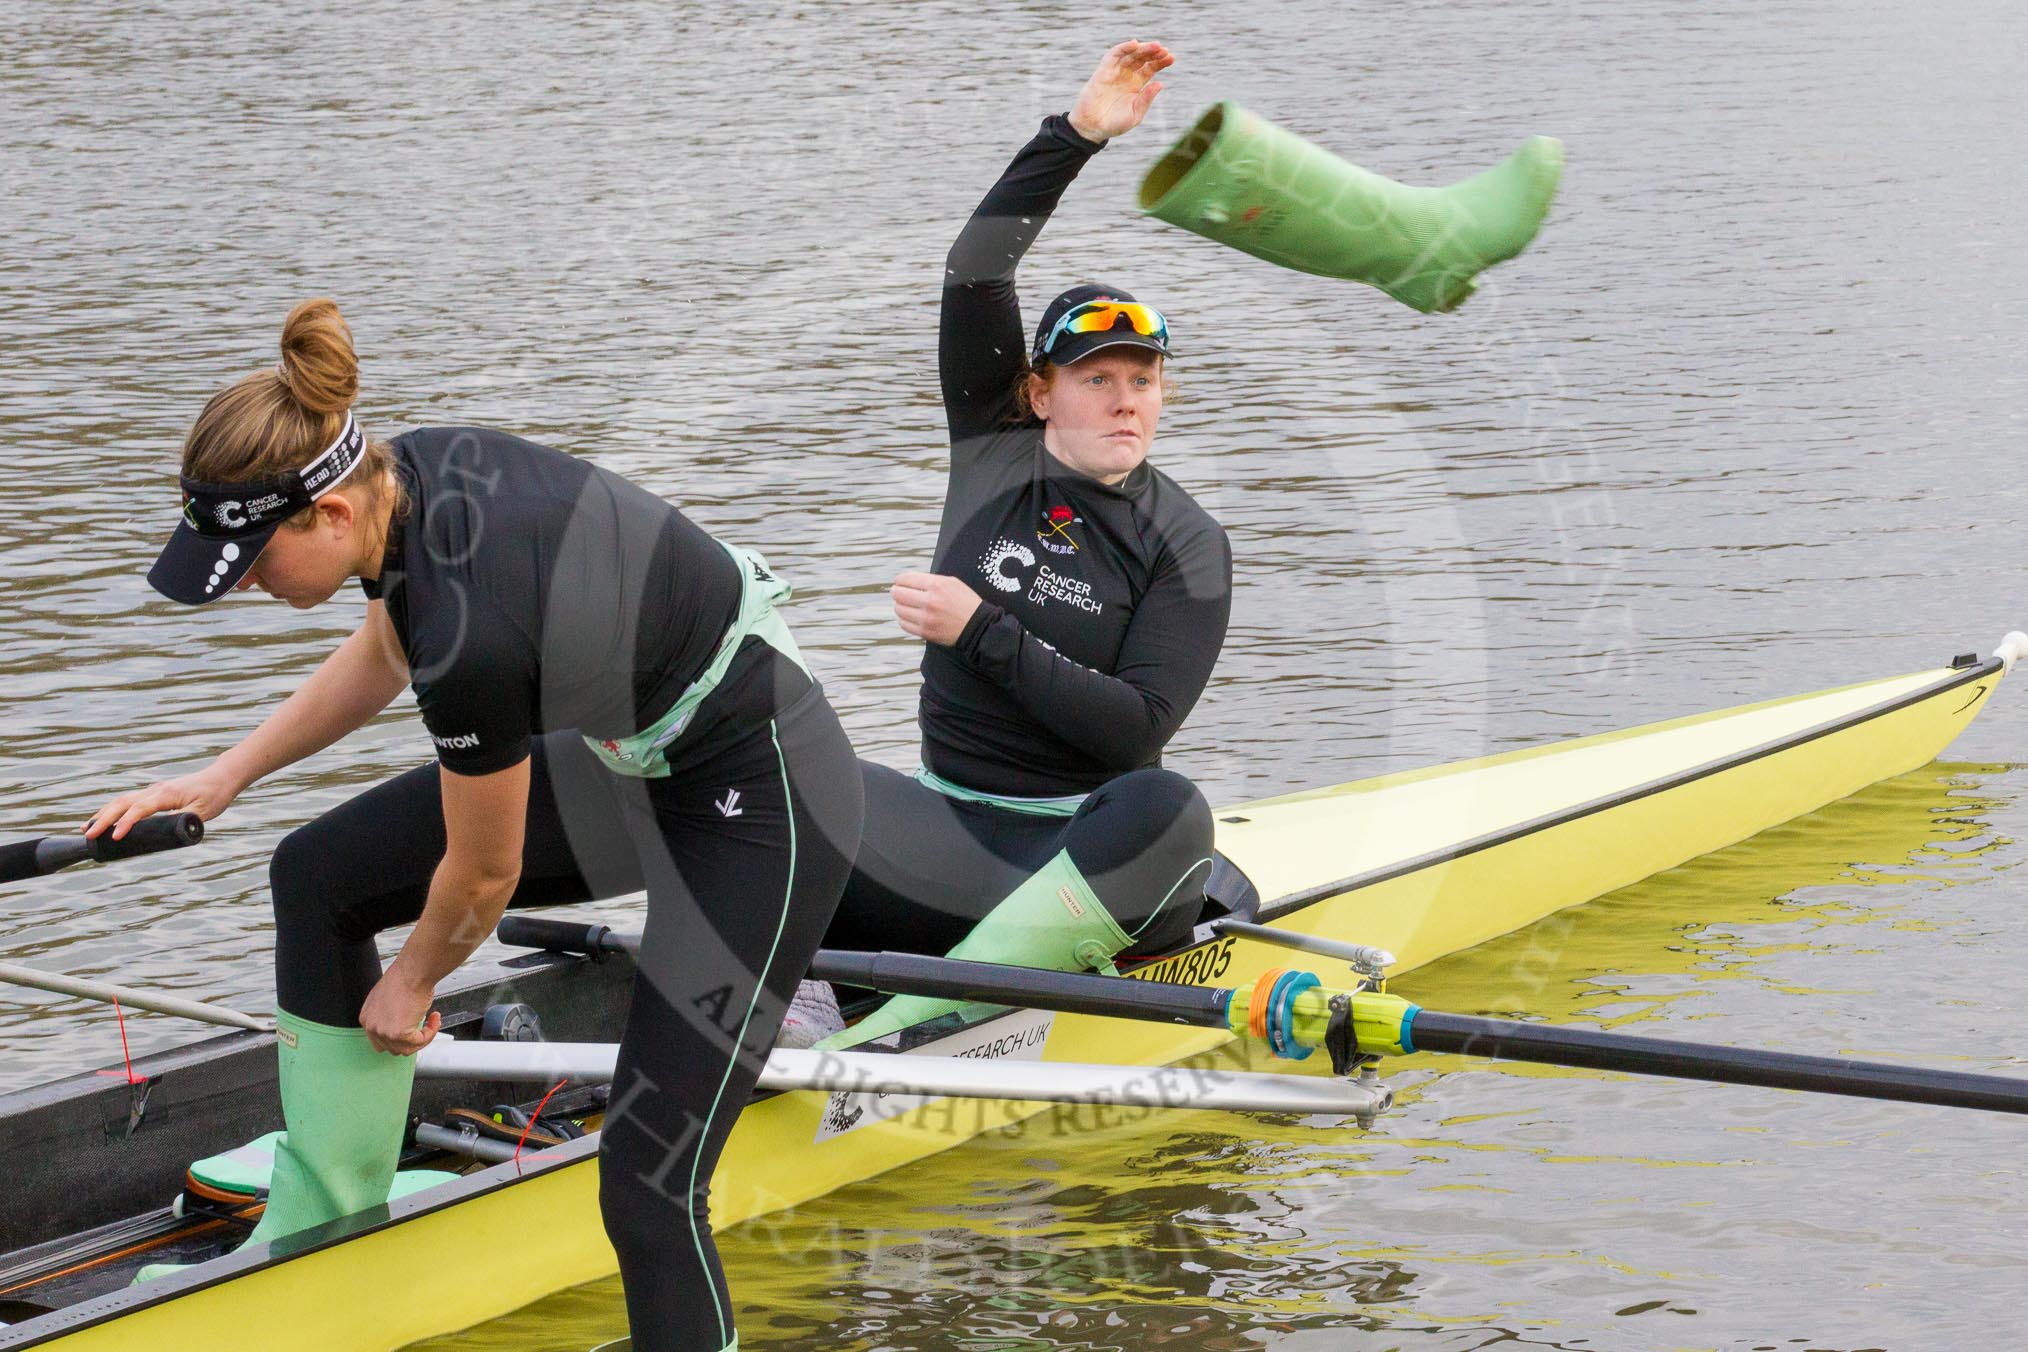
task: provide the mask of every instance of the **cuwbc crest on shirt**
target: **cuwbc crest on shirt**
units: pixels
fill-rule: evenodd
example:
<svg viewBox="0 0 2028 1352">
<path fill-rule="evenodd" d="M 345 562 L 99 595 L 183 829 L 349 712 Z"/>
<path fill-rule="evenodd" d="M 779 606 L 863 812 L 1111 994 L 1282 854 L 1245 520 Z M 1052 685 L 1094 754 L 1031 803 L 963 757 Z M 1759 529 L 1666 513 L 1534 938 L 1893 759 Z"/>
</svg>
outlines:
<svg viewBox="0 0 2028 1352">
<path fill-rule="evenodd" d="M 1070 534 L 1070 528 L 1084 523 L 1069 506 L 1057 505 L 1046 509 L 1036 533 L 1038 542 L 1046 550 L 1061 555 L 1073 555 L 1079 551 L 1078 541 Z"/>
</svg>

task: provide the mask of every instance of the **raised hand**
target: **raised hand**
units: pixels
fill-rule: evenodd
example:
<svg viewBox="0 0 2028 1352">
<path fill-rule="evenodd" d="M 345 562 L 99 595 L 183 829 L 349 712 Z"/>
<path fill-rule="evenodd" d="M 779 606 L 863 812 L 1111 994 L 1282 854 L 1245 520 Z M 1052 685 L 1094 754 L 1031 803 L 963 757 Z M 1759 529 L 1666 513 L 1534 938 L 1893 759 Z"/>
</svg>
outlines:
<svg viewBox="0 0 2028 1352">
<path fill-rule="evenodd" d="M 1073 129 L 1089 141 L 1101 142 L 1137 127 L 1164 84 L 1154 77 L 1174 63 L 1174 58 L 1160 42 L 1127 41 L 1109 49 L 1079 95 L 1068 116 Z"/>
</svg>

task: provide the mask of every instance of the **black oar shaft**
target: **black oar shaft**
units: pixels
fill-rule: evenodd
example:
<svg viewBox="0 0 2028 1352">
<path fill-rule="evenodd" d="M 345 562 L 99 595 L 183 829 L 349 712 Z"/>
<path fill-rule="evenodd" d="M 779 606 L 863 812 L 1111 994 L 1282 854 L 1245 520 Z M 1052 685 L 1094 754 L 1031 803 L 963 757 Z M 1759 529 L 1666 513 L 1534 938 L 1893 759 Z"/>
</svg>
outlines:
<svg viewBox="0 0 2028 1352">
<path fill-rule="evenodd" d="M 1416 1012 L 1410 1027 L 1415 1049 L 1566 1066 L 2015 1113 L 2028 1113 L 2028 1079 L 1817 1056 L 1680 1042 L 1571 1028 L 1457 1015 L 1423 1009 Z"/>
<path fill-rule="evenodd" d="M 1225 1028 L 1230 992 L 1220 988 L 1140 981 L 1087 973 L 1065 973 L 904 953 L 822 950 L 814 957 L 808 974 L 813 978 L 882 992 Z M 604 926 L 511 915 L 502 918 L 495 934 L 504 944 L 595 957 L 614 951 L 638 952 L 640 936 L 618 933 Z"/>
<path fill-rule="evenodd" d="M 880 992 L 1225 1028 L 1230 992 L 1221 988 L 1150 982 L 1088 973 L 1066 973 L 903 953 L 820 950 L 811 963 L 810 977 Z M 603 926 L 510 914 L 501 920 L 495 934 L 504 944 L 595 957 L 614 951 L 638 952 L 640 936 L 620 933 Z"/>
<path fill-rule="evenodd" d="M 871 953 L 824 950 L 818 953 L 810 969 L 814 978 L 891 993 L 1029 1007 L 1056 1011 L 1225 1028 L 1230 992 L 1221 988 L 1149 982 L 1087 973 L 1064 973 L 891 952 Z"/>
<path fill-rule="evenodd" d="M 114 840 L 108 832 L 90 840 L 84 836 L 48 837 L 0 845 L 0 884 L 52 873 L 85 861 L 106 862 L 191 845 L 203 839 L 204 829 L 201 819 L 191 812 L 149 818 L 135 824 L 123 839 Z"/>
</svg>

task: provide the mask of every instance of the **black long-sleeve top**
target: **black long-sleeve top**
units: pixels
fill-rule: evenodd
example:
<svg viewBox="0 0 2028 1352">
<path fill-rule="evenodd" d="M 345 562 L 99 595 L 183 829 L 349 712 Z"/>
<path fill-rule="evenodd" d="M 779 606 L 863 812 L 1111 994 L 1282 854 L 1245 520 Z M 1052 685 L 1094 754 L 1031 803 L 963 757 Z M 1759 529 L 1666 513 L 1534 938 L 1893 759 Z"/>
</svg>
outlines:
<svg viewBox="0 0 2028 1352">
<path fill-rule="evenodd" d="M 980 792 L 1037 798 L 1089 792 L 1119 774 L 1160 763 L 1161 751 L 1199 698 L 1222 645 L 1230 610 L 1231 554 L 1223 529 L 1177 483 L 1145 462 L 1116 485 L 1107 486 L 1056 461 L 1045 448 L 1043 422 L 1018 416 L 1014 392 L 1025 367 L 1026 342 L 1015 287 L 1015 269 L 1072 179 L 1099 148 L 1052 115 L 989 191 L 948 254 L 940 323 L 939 366 L 953 452 L 934 570 L 966 580 L 985 599 L 954 645 L 926 645 L 920 713 L 924 766 L 947 780 Z"/>
</svg>

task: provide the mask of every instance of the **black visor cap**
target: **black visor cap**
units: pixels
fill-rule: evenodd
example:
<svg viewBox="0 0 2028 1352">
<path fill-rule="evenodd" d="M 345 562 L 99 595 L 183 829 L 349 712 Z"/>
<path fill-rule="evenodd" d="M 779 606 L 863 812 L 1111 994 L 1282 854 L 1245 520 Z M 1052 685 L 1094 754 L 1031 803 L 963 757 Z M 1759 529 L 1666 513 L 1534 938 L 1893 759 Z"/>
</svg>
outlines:
<svg viewBox="0 0 2028 1352">
<path fill-rule="evenodd" d="M 150 571 L 147 580 L 160 594 L 185 605 L 201 605 L 230 593 L 244 577 L 282 524 L 338 485 L 363 458 L 364 436 L 350 415 L 339 437 L 309 465 L 271 478 L 240 483 L 211 483 L 185 478 L 181 482 L 184 495 L 183 518 Z"/>
<path fill-rule="evenodd" d="M 222 506 L 229 515 L 237 515 L 238 501 L 227 498 L 208 503 L 193 495 L 186 502 L 185 519 L 180 523 L 147 575 L 149 584 L 165 597 L 186 605 L 201 605 L 229 593 L 239 584 L 282 523 L 285 517 L 232 534 L 199 530 L 190 525 L 193 512 Z"/>
</svg>

